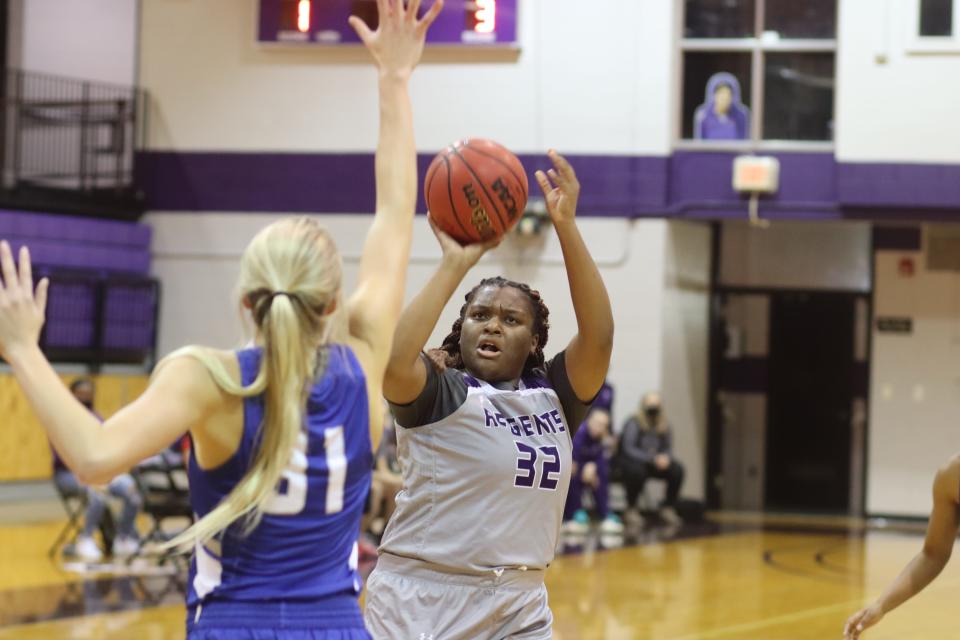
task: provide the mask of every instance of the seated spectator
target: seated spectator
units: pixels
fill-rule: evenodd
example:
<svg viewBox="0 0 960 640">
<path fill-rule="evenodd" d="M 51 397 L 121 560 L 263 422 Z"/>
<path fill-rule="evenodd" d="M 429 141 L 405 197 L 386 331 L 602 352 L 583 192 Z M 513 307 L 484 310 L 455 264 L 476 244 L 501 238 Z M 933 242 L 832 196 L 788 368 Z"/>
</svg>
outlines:
<svg viewBox="0 0 960 640">
<path fill-rule="evenodd" d="M 94 562 L 102 560 L 102 551 L 93 539 L 93 533 L 98 528 L 107 508 L 106 497 L 107 493 L 121 499 L 123 506 L 112 547 L 112 554 L 117 557 L 129 557 L 139 549 L 139 537 L 135 525 L 136 516 L 142 505 L 142 499 L 137 489 L 134 479 L 128 474 L 123 474 L 116 477 L 105 487 L 82 486 L 75 476 L 66 466 L 55 450 L 53 450 L 53 461 L 54 481 L 61 493 L 68 494 L 86 494 L 87 506 L 83 530 L 76 540 L 75 549 L 76 555 L 85 561 Z M 100 418 L 93 408 L 95 389 L 92 378 L 81 377 L 71 382 L 70 389 L 74 396 L 95 415 Z"/>
<path fill-rule="evenodd" d="M 589 524 L 589 516 L 582 506 L 582 497 L 584 489 L 589 488 L 592 493 L 597 515 L 601 520 L 601 533 L 620 533 L 624 528 L 618 517 L 609 511 L 608 501 L 609 473 L 606 452 L 606 441 L 610 436 L 610 413 L 604 408 L 593 408 L 573 438 L 573 471 L 571 475 L 570 487 L 564 512 L 564 529 L 572 533 L 585 532 Z"/>
<path fill-rule="evenodd" d="M 684 476 L 684 467 L 673 457 L 671 427 L 662 409 L 661 398 L 657 392 L 645 394 L 638 412 L 627 420 L 620 437 L 618 463 L 627 494 L 627 510 L 624 518 L 629 523 L 640 523 L 642 519 L 636 508 L 637 499 L 641 494 L 648 478 L 664 479 L 667 483 L 666 496 L 659 510 L 661 518 L 670 524 L 678 524 L 680 519 L 676 511 L 676 505 Z"/>
</svg>

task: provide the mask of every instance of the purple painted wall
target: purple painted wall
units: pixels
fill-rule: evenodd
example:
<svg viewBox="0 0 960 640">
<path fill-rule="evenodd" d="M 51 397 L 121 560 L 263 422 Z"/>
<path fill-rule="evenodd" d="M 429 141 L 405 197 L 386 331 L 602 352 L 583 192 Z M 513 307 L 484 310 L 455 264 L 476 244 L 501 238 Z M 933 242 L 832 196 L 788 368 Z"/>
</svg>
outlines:
<svg viewBox="0 0 960 640">
<path fill-rule="evenodd" d="M 912 207 L 960 209 L 960 166 L 954 165 L 864 163 L 860 164 L 840 164 L 838 174 L 839 200 L 847 205 L 866 207 Z"/>
<path fill-rule="evenodd" d="M 370 213 L 374 206 L 374 162 L 372 154 L 197 153 L 148 152 L 139 155 L 138 174 L 141 186 L 148 195 L 150 209 L 168 211 Z M 667 158 L 615 156 L 570 156 L 582 183 L 581 208 L 585 215 L 629 215 L 663 210 L 669 163 Z M 538 193 L 532 172 L 551 166 L 545 155 L 521 155 L 531 186 L 531 193 Z M 419 176 L 424 176 L 433 154 L 418 156 Z M 417 211 L 427 210 L 421 193 Z"/>
<path fill-rule="evenodd" d="M 324 154 L 165 152 L 145 152 L 138 159 L 138 175 L 152 210 L 191 211 L 359 213 L 372 212 L 374 197 L 372 154 Z M 929 219 L 960 218 L 960 165 L 907 165 L 838 163 L 832 153 L 774 153 L 781 160 L 781 190 L 775 196 L 761 200 L 761 215 L 782 219 L 892 218 Z M 732 190 L 731 179 L 734 152 L 679 151 L 670 157 L 575 155 L 569 157 L 582 183 L 581 212 L 586 216 L 663 217 L 710 219 L 746 216 L 746 201 Z M 532 181 L 532 171 L 549 166 L 545 155 L 520 155 Z M 421 177 L 432 158 L 431 154 L 418 157 Z M 418 211 L 426 209 L 421 199 Z"/>
<path fill-rule="evenodd" d="M 732 188 L 732 164 L 738 154 L 731 152 L 677 152 L 670 159 L 668 211 L 658 215 L 702 219 L 746 216 L 745 200 Z M 836 178 L 836 161 L 831 154 L 809 153 L 780 153 L 774 154 L 781 162 L 779 193 L 761 199 L 761 211 L 766 216 L 774 218 L 813 219 L 840 217 Z"/>
</svg>

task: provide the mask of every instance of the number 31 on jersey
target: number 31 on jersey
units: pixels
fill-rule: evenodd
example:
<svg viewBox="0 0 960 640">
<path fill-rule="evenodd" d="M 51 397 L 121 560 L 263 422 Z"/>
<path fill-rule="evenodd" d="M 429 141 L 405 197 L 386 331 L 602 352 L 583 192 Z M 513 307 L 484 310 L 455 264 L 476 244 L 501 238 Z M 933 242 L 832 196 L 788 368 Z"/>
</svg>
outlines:
<svg viewBox="0 0 960 640">
<path fill-rule="evenodd" d="M 302 431 L 292 452 L 290 460 L 281 477 L 281 481 L 266 505 L 264 513 L 274 515 L 296 515 L 303 511 L 307 501 L 308 435 Z M 324 449 L 328 472 L 325 511 L 328 515 L 340 512 L 343 508 L 344 489 L 347 466 L 343 426 L 337 426 L 324 430 Z M 284 491 L 280 492 L 282 486 Z"/>
</svg>

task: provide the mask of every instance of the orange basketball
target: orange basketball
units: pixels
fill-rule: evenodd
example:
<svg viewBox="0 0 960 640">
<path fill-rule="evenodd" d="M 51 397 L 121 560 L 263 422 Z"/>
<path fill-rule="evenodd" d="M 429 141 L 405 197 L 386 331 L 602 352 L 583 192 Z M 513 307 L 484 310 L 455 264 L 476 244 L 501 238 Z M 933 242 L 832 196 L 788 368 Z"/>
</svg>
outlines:
<svg viewBox="0 0 960 640">
<path fill-rule="evenodd" d="M 528 193 L 528 181 L 523 166 L 515 155 L 498 143 L 483 139 L 465 139 L 447 147 L 436 156 L 427 170 L 424 186 L 425 198 L 431 217 L 438 227 L 462 244 L 481 242 L 499 238 L 518 222 L 526 205 Z"/>
</svg>

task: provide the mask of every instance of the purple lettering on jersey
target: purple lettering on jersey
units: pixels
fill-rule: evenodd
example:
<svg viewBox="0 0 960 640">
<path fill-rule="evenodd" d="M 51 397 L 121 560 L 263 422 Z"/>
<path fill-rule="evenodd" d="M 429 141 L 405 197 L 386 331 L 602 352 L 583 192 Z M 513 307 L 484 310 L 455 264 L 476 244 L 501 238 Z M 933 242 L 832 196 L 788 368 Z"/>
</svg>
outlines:
<svg viewBox="0 0 960 640">
<path fill-rule="evenodd" d="M 539 489 L 556 490 L 561 472 L 561 459 L 559 451 L 557 447 L 549 446 L 540 447 L 540 451 L 551 459 L 543 461 L 541 480 L 539 484 Z"/>
<path fill-rule="evenodd" d="M 566 430 L 563 421 L 562 417 L 557 409 L 553 409 L 550 413 L 558 427 L 558 432 L 565 432 Z"/>
<path fill-rule="evenodd" d="M 531 427 L 531 423 L 530 416 L 526 415 L 522 415 L 518 417 L 521 428 L 524 434 L 529 437 L 534 435 L 533 431 Z"/>
<path fill-rule="evenodd" d="M 549 412 L 534 417 L 535 424 L 538 434 L 541 435 L 545 432 L 550 433 L 555 433 L 555 430 L 551 424 Z"/>
<path fill-rule="evenodd" d="M 485 428 L 500 428 L 509 429 L 512 434 L 517 437 L 532 437 L 539 435 L 560 433 L 566 431 L 561 414 L 557 409 L 536 415 L 505 416 L 499 412 L 484 408 Z"/>
<path fill-rule="evenodd" d="M 538 450 L 520 442 L 515 441 L 515 445 L 520 455 L 516 462 L 516 468 L 517 474 L 514 480 L 514 486 L 532 488 L 535 483 L 537 470 L 536 463 L 538 456 Z M 542 464 L 539 488 L 542 489 L 555 491 L 559 483 L 562 468 L 559 448 L 552 446 L 544 446 L 539 448 L 539 452 L 544 454 L 545 459 Z"/>
<path fill-rule="evenodd" d="M 515 477 L 514 485 L 520 487 L 533 487 L 535 481 L 537 452 L 534 448 L 519 442 L 514 442 L 520 456 L 517 460 L 516 469 L 518 473 Z M 523 472 L 522 476 L 520 472 Z"/>
</svg>

